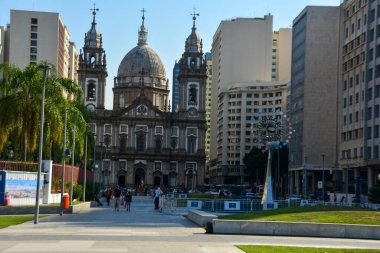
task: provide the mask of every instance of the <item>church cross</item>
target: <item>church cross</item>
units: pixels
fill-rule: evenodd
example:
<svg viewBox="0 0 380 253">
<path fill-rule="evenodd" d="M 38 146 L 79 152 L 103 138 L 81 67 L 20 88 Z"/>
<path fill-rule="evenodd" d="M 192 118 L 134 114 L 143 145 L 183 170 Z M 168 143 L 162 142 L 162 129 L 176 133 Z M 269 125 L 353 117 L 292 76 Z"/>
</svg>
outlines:
<svg viewBox="0 0 380 253">
<path fill-rule="evenodd" d="M 143 8 L 141 11 L 143 14 L 142 19 L 144 23 L 145 17 L 145 12 L 148 12 Z"/>
<path fill-rule="evenodd" d="M 194 12 L 189 15 L 192 15 L 193 17 L 193 25 L 195 28 L 195 24 L 196 16 L 199 16 L 201 14 L 197 13 L 196 14 L 196 9 L 194 6 Z"/>
<path fill-rule="evenodd" d="M 96 5 L 94 1 L 94 7 L 91 9 L 89 10 L 91 10 L 93 15 L 95 16 L 97 11 L 99 11 L 99 8 L 96 8 Z"/>
</svg>

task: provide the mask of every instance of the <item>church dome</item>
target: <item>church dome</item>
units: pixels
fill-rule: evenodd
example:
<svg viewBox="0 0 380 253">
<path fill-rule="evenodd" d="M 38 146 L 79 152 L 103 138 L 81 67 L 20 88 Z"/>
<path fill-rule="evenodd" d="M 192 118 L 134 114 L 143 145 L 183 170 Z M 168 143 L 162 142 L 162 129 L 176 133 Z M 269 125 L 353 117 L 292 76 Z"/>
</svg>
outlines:
<svg viewBox="0 0 380 253">
<path fill-rule="evenodd" d="M 145 16 L 143 15 L 142 20 L 142 24 L 138 33 L 138 45 L 134 48 L 128 52 L 121 62 L 119 66 L 118 73 L 118 77 L 127 77 L 140 76 L 143 74 L 140 72 L 144 71 L 144 75 L 149 76 L 153 76 L 162 78 L 166 78 L 165 68 L 161 60 L 157 54 L 148 46 L 147 39 L 147 31 L 144 24 Z M 146 11 L 143 9 L 143 13 Z"/>
<path fill-rule="evenodd" d="M 150 76 L 155 76 L 165 78 L 166 76 L 164 65 L 158 55 L 150 47 L 145 44 L 140 44 L 128 52 L 121 62 L 118 69 L 118 77 L 137 76 L 141 76 L 141 72 L 144 68 L 145 75 Z"/>
</svg>

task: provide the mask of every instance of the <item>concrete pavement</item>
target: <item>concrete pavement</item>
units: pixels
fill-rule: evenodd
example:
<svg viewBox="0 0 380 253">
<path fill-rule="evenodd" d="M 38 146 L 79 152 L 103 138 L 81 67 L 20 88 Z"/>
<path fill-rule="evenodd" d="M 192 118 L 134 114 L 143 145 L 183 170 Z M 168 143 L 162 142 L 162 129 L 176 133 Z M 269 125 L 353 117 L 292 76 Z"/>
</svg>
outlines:
<svg viewBox="0 0 380 253">
<path fill-rule="evenodd" d="M 181 216 L 166 215 L 153 210 L 153 200 L 143 197 L 134 197 L 132 204 L 131 212 L 127 212 L 123 209 L 115 213 L 112 207 L 106 207 L 94 208 L 89 211 L 75 215 L 66 214 L 62 217 L 54 215 L 41 219 L 39 224 L 35 225 L 30 222 L 0 230 L 0 252 L 131 252 L 158 253 L 162 252 L 189 253 L 205 252 L 212 253 L 216 252 L 231 253 L 242 252 L 233 245 L 241 244 L 278 245 L 321 247 L 356 248 L 365 248 L 380 249 L 380 242 L 372 240 L 337 239 L 319 238 L 291 237 L 250 236 L 234 235 L 210 235 L 204 233 L 204 229 L 197 226 Z"/>
</svg>

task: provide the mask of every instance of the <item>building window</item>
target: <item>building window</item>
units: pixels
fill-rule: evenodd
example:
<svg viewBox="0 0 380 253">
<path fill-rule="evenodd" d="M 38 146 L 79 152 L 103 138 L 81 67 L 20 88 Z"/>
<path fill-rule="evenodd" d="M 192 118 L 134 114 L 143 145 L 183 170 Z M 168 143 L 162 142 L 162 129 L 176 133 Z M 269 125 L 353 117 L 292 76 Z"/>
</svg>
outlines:
<svg viewBox="0 0 380 253">
<path fill-rule="evenodd" d="M 38 24 L 38 19 L 36 18 L 31 18 L 31 24 Z"/>
<path fill-rule="evenodd" d="M 154 164 L 154 170 L 157 171 L 162 171 L 162 162 L 160 161 L 156 161 Z"/>
<path fill-rule="evenodd" d="M 38 38 L 38 34 L 36 33 L 31 33 L 31 39 L 37 39 Z"/>
<path fill-rule="evenodd" d="M 31 26 L 31 31 L 33 32 L 37 32 L 38 30 L 38 26 L 34 25 Z"/>
<path fill-rule="evenodd" d="M 35 54 L 37 54 L 37 48 L 36 47 L 32 47 L 31 49 L 30 47 L 30 53 Z"/>
<path fill-rule="evenodd" d="M 162 138 L 161 136 L 157 136 L 155 140 L 155 153 L 157 153 L 157 154 L 161 152 L 162 144 Z"/>
<path fill-rule="evenodd" d="M 139 152 L 144 152 L 145 150 L 145 133 L 143 134 L 144 133 L 139 133 L 138 135 L 137 133 L 136 142 L 136 151 Z"/>
<path fill-rule="evenodd" d="M 37 46 L 37 40 L 31 40 L 30 46 Z"/>
<path fill-rule="evenodd" d="M 37 56 L 35 55 L 30 55 L 30 61 L 36 61 L 37 60 Z"/>
</svg>

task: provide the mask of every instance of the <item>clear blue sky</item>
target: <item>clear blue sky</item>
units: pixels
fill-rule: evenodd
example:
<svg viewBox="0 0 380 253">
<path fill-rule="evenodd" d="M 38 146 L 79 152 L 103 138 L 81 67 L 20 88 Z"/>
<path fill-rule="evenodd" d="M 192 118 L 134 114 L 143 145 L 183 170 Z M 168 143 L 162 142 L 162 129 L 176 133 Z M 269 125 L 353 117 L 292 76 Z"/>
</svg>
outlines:
<svg viewBox="0 0 380 253">
<path fill-rule="evenodd" d="M 175 60 L 180 58 L 183 52 L 185 40 L 191 31 L 192 21 L 190 14 L 195 6 L 200 15 L 197 20 L 198 33 L 203 39 L 204 52 L 209 51 L 211 47 L 212 38 L 219 24 L 223 20 L 239 17 L 262 17 L 270 12 L 274 17 L 274 30 L 284 27 L 290 27 L 294 18 L 308 5 L 325 5 L 336 6 L 340 4 L 340 0 L 137 0 L 96 0 L 96 5 L 100 10 L 97 16 L 98 28 L 103 35 L 103 43 L 107 56 L 108 71 L 106 108 L 111 109 L 113 96 L 112 92 L 113 78 L 117 73 L 118 67 L 125 54 L 137 44 L 137 32 L 141 22 L 141 9 L 146 8 L 146 26 L 148 30 L 148 43 L 160 57 L 166 68 L 167 77 L 172 83 L 172 70 Z M 93 5 L 94 0 L 0 0 L 0 25 L 4 26 L 9 22 L 11 9 L 38 11 L 59 12 L 71 35 L 71 41 L 75 42 L 78 50 L 83 47 L 84 33 L 89 30 L 92 17 L 90 9 Z"/>
</svg>

